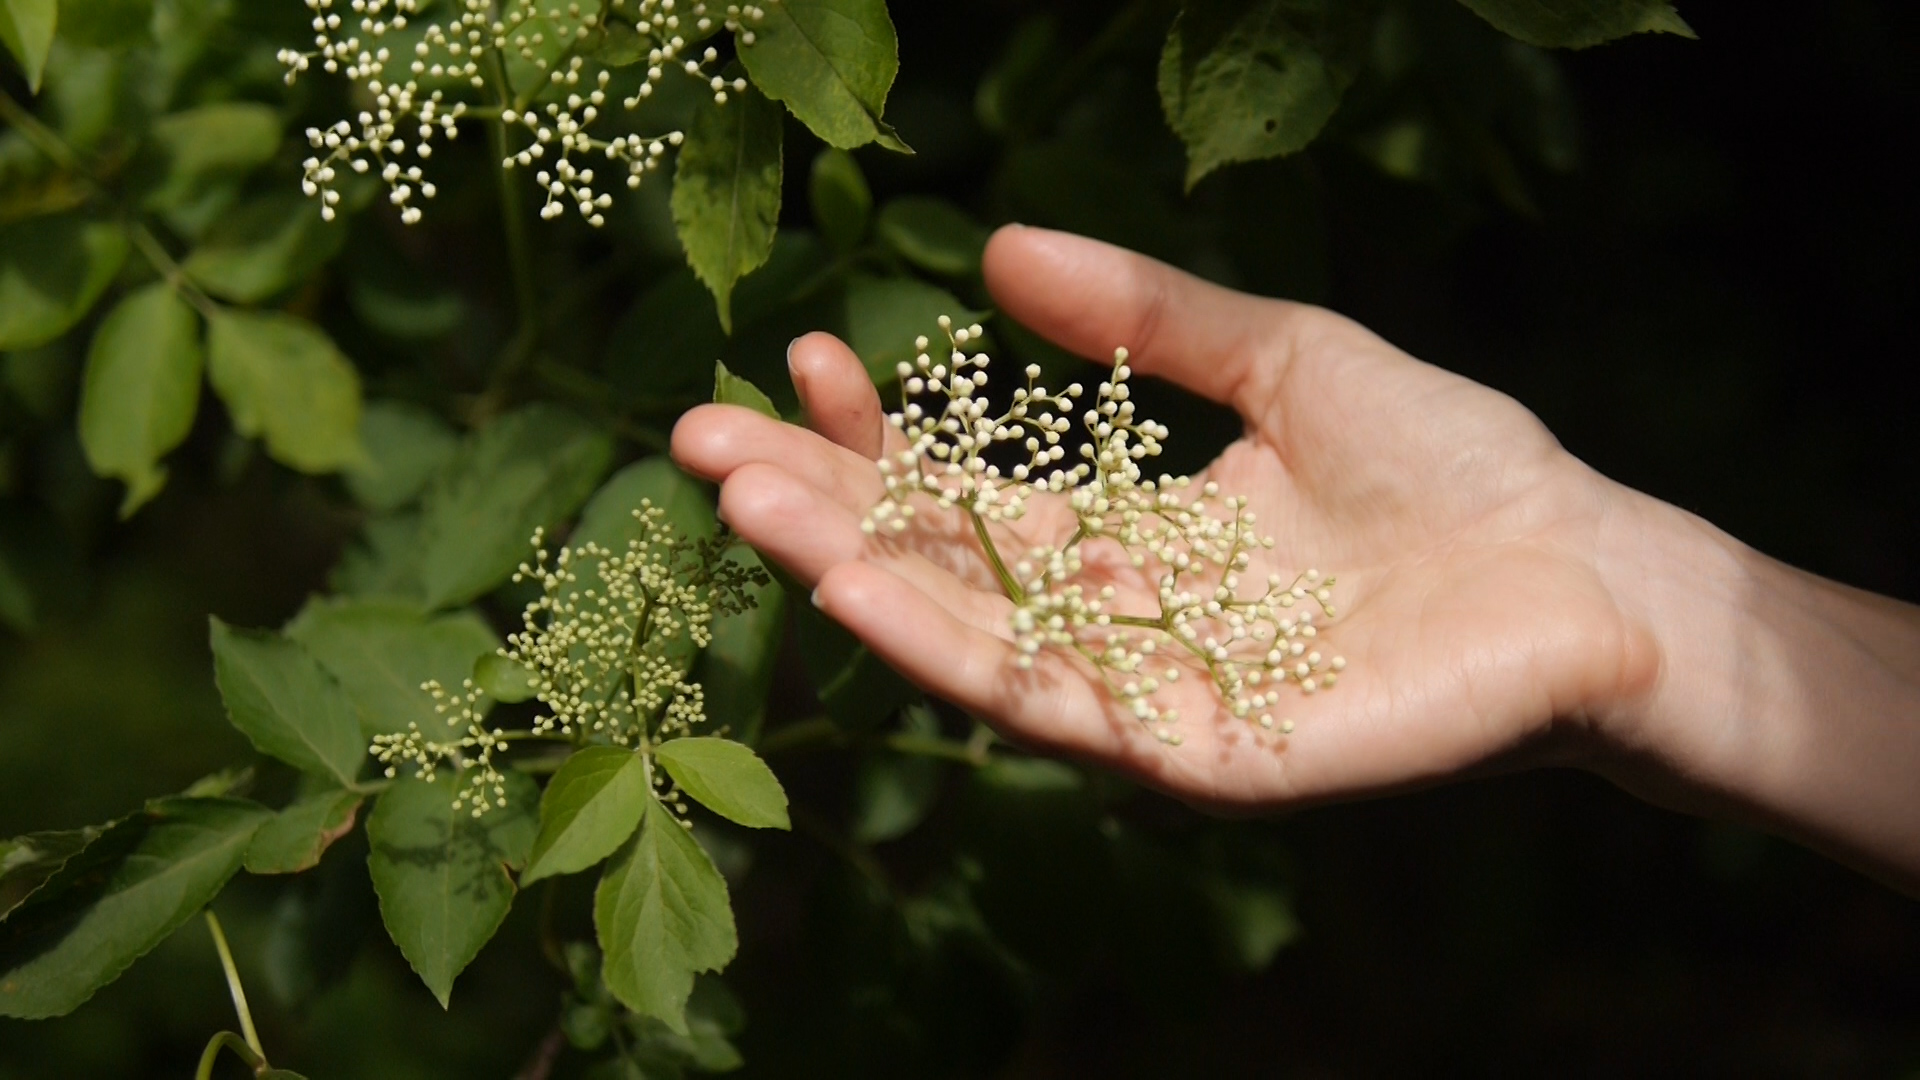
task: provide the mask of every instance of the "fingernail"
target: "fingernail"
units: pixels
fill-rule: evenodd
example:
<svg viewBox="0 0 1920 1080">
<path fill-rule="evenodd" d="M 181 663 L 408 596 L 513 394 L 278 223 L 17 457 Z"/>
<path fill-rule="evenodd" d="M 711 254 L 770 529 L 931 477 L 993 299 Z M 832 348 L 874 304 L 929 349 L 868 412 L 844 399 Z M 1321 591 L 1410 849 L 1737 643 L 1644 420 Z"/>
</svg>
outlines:
<svg viewBox="0 0 1920 1080">
<path fill-rule="evenodd" d="M 819 590 L 816 588 L 810 594 L 810 601 L 815 608 L 824 610 L 824 606 L 822 602 Z"/>
<path fill-rule="evenodd" d="M 785 354 L 790 371 L 793 369 L 793 350 L 802 337 L 796 337 L 788 343 Z"/>
</svg>

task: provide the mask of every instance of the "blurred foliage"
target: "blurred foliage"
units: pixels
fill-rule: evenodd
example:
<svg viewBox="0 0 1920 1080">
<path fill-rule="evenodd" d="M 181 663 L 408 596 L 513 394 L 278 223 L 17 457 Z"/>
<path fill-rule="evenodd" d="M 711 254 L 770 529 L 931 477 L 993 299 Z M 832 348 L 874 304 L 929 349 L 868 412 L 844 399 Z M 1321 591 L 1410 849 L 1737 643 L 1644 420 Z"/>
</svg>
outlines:
<svg viewBox="0 0 1920 1080">
<path fill-rule="evenodd" d="M 1702 514 L 1769 553 L 1867 588 L 1920 600 L 1920 446 L 1909 433 L 1920 381 L 1905 360 L 1920 221 L 1897 150 L 1920 133 L 1920 17 L 1905 4 L 1844 0 L 1783 15 L 1724 0 L 1594 3 L 992 0 L 976 5 L 893 5 L 898 77 L 869 0 L 847 0 L 854 78 L 825 80 L 813 21 L 842 0 L 780 0 L 732 104 L 663 90 L 661 114 L 690 133 L 679 184 L 655 178 L 612 202 L 598 230 L 574 216 L 504 228 L 497 154 L 477 136 L 439 146 L 431 212 L 406 228 L 372 182 L 346 177 L 336 223 L 299 195 L 303 132 L 365 106 L 337 79 L 283 84 L 276 51 L 312 38 L 294 0 L 0 0 L 0 91 L 0 381 L 0 836 L 36 838 L 0 848 L 0 962 L 46 933 L 85 945 L 45 897 L 124 887 L 87 871 L 138 850 L 238 875 L 217 900 L 273 1061 L 312 1076 L 874 1076 L 1590 1074 L 1895 1077 L 1920 1073 L 1920 910 L 1882 889 L 1766 836 L 1653 811 L 1584 776 L 1528 775 L 1264 822 L 1215 822 L 1100 774 L 1020 755 L 894 677 L 846 635 L 772 586 L 696 662 L 714 717 L 771 762 L 791 800 L 792 833 L 753 833 L 708 814 L 671 857 L 713 866 L 738 926 L 738 959 L 690 984 L 682 1031 L 627 1010 L 604 978 L 588 879 L 548 876 L 510 906 L 489 892 L 485 943 L 441 1011 L 453 974 L 384 932 L 371 881 L 420 871 L 371 854 L 355 796 L 264 758 L 249 779 L 195 780 L 254 758 L 224 717 L 207 623 L 286 627 L 262 646 L 298 712 L 337 684 L 346 712 L 312 722 L 371 736 L 393 717 L 431 714 L 421 679 L 456 684 L 516 621 L 528 592 L 506 582 L 533 528 L 580 517 L 575 536 L 616 540 L 641 496 L 710 529 L 709 498 L 657 456 L 678 413 L 711 397 L 793 415 L 782 352 L 804 330 L 840 332 L 880 379 L 934 313 L 991 312 L 978 261 L 990 225 L 1015 220 L 1101 236 L 1244 290 L 1330 304 L 1416 354 L 1514 394 L 1596 468 Z M 0 1078 L 179 1076 L 233 1012 L 203 923 L 181 927 L 81 1009 L 54 1021 L 0 1020 Z M 1180 472 L 1234 434 L 1217 410 L 1160 392 Z M 1006 318 L 987 318 L 994 347 L 1055 372 L 1078 364 Z M 498 822 L 517 865 L 532 842 L 530 781 L 516 773 L 516 815 Z M 304 751 L 248 726 L 256 747 L 325 772 L 345 745 Z M 273 844 L 232 839 L 261 823 L 248 797 L 285 810 Z M 490 671 L 501 717 L 525 724 L 508 672 Z M 512 890 L 492 848 L 474 861 Z M 729 136 L 752 154 L 701 156 Z"/>
</svg>

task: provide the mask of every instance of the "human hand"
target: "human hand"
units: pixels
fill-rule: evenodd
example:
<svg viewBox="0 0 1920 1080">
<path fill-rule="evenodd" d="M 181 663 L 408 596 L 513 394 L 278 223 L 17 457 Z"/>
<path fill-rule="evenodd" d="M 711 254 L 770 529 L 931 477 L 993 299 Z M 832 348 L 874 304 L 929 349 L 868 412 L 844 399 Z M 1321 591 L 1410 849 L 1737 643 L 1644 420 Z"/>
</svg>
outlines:
<svg viewBox="0 0 1920 1080">
<path fill-rule="evenodd" d="M 1596 561 L 1618 490 L 1566 453 L 1527 410 L 1501 394 L 1414 360 L 1350 321 L 1320 309 L 1234 293 L 1115 247 L 1062 234 L 1013 226 L 995 235 L 985 258 L 986 281 L 1008 314 L 1066 348 L 1096 358 L 1127 345 L 1136 373 L 1165 379 L 1238 410 L 1246 432 L 1196 479 L 1250 498 L 1263 530 L 1276 538 L 1271 567 L 1287 575 L 1311 565 L 1338 574 L 1340 617 L 1327 632 L 1349 664 L 1336 691 L 1282 702 L 1295 730 L 1281 738 L 1232 717 L 1201 678 L 1178 683 L 1183 746 L 1166 746 L 1110 696 L 1091 667 L 1049 649 L 1028 672 L 1017 668 L 1005 600 L 979 551 L 957 559 L 958 521 L 875 540 L 859 528 L 883 489 L 873 462 L 892 435 L 858 358 L 830 335 L 809 335 L 793 345 L 789 362 L 814 433 L 731 407 L 693 410 L 674 431 L 673 453 L 687 469 L 722 483 L 721 514 L 745 539 L 816 589 L 815 602 L 913 681 L 991 722 L 1009 739 L 1118 769 L 1183 799 L 1224 809 L 1295 805 L 1414 786 L 1470 771 L 1584 757 L 1604 716 L 1646 689 L 1659 667 L 1654 643 L 1604 582 Z M 1072 528 L 1071 513 L 1037 498 L 1004 547 L 1060 542 Z M 1151 610 L 1152 584 L 1118 568 L 1114 611 Z"/>
</svg>

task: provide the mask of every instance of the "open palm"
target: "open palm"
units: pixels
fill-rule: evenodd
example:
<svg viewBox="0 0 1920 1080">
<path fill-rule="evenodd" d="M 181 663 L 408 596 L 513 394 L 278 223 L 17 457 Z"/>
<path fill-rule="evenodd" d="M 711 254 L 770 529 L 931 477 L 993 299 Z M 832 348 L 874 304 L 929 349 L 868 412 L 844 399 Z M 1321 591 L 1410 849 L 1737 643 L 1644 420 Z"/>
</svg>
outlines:
<svg viewBox="0 0 1920 1080">
<path fill-rule="evenodd" d="M 1118 248 L 1058 233 L 1014 227 L 1000 231 L 986 251 L 986 281 L 1007 313 L 1066 348 L 1096 358 L 1129 346 L 1136 373 L 1168 380 L 1238 410 L 1246 430 L 1195 482 L 1217 481 L 1223 494 L 1244 494 L 1275 545 L 1248 580 L 1315 567 L 1338 576 L 1339 617 L 1326 630 L 1326 647 L 1349 660 L 1337 689 L 1309 697 L 1289 686 L 1273 713 L 1295 721 L 1287 737 L 1231 717 L 1204 678 L 1188 677 L 1162 691 L 1159 703 L 1179 709 L 1181 746 L 1166 745 L 1116 701 L 1091 665 L 1048 649 L 1028 672 L 1017 667 L 1006 601 L 959 511 L 943 522 L 929 506 L 900 539 L 873 540 L 858 526 L 883 489 L 873 459 L 890 446 L 877 397 L 856 357 L 827 334 L 796 341 L 789 359 L 814 432 L 720 405 L 694 410 L 676 428 L 673 453 L 688 469 L 722 483 L 721 513 L 747 540 L 816 588 L 816 603 L 919 685 L 984 717 L 1011 739 L 1120 769 L 1180 798 L 1226 810 L 1295 805 L 1413 786 L 1464 773 L 1578 755 L 1588 720 L 1644 688 L 1658 671 L 1657 650 L 1605 586 L 1595 565 L 1620 490 L 1569 456 L 1528 411 L 1503 395 L 1414 360 L 1348 320 L 1316 308 L 1235 294 Z M 1095 544 L 1088 551 L 1089 576 L 1115 585 L 1114 612 L 1156 614 L 1153 583 Z M 1002 551 L 1065 541 L 1074 524 L 1064 505 L 1037 499 L 1027 517 L 1002 535 Z"/>
</svg>

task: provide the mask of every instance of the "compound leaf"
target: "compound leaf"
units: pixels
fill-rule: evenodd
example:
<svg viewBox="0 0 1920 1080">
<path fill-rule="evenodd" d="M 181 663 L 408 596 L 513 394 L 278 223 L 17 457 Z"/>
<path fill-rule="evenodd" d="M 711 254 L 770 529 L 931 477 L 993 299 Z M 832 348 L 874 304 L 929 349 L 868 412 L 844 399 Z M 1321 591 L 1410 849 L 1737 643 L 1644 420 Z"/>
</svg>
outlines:
<svg viewBox="0 0 1920 1080">
<path fill-rule="evenodd" d="M 153 284 L 124 298 L 96 331 L 87 360 L 79 410 L 80 439 L 88 463 L 97 475 L 119 477 L 128 487 L 120 512 L 124 519 L 157 494 L 165 483 L 166 471 L 157 461 L 187 438 L 197 410 L 203 361 L 198 338 L 199 318 L 166 284 Z"/>
<path fill-rule="evenodd" d="M 770 257 L 781 203 L 782 163 L 782 119 L 780 110 L 751 88 L 732 96 L 723 106 L 704 95 L 695 112 L 677 162 L 671 201 L 672 216 L 690 266 L 714 296 L 723 331 L 732 333 L 731 297 L 735 283 Z"/>
<path fill-rule="evenodd" d="M 718 970 L 733 958 L 738 941 L 725 880 L 686 828 L 654 798 L 647 799 L 641 830 L 605 870 L 595 895 L 595 926 L 604 955 L 603 976 L 606 986 L 619 1001 L 637 1013 L 659 1019 L 679 1034 L 687 1035 L 686 1006 L 697 972 Z"/>
<path fill-rule="evenodd" d="M 381 794 L 368 818 L 369 866 L 384 922 L 395 943 L 444 1008 L 448 1005 L 453 981 L 493 935 L 508 913 L 515 890 L 508 868 L 523 865 L 535 837 L 536 785 L 518 771 L 505 774 L 506 807 L 491 806 L 481 817 L 453 804 L 457 788 L 468 780 L 449 769 L 431 783 L 414 778 L 400 779 Z"/>
<path fill-rule="evenodd" d="M 581 871 L 612 855 L 635 832 L 651 796 L 644 756 L 621 747 L 600 746 L 583 749 L 568 758 L 550 782 L 540 801 L 540 830 L 522 880 L 523 885 L 545 877 Z"/>
<path fill-rule="evenodd" d="M 38 896 L 0 921 L 0 1015 L 31 1019 L 62 1015 L 79 1006 L 213 899 L 240 866 L 254 834 L 272 815 L 264 808 L 245 800 L 183 797 L 156 801 L 143 813 L 108 830 L 64 867 Z"/>
<path fill-rule="evenodd" d="M 785 791 L 770 768 L 748 746 L 730 739 L 711 737 L 685 737 L 663 742 L 656 750 L 656 758 L 681 789 L 711 810 L 735 823 L 754 828 L 790 829 Z"/>
</svg>

